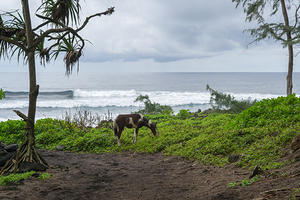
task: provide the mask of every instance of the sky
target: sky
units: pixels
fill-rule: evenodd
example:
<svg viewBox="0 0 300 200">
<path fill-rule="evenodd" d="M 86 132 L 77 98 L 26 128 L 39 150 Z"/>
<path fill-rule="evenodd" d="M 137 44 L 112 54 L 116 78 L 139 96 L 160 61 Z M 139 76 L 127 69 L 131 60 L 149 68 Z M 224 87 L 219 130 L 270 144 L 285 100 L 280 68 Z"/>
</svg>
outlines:
<svg viewBox="0 0 300 200">
<path fill-rule="evenodd" d="M 80 61 L 80 71 L 100 72 L 283 72 L 287 71 L 288 54 L 287 49 L 282 48 L 281 44 L 273 41 L 266 41 L 249 45 L 253 39 L 244 30 L 255 25 L 246 23 L 242 8 L 236 8 L 231 0 L 190 0 L 186 1 L 178 0 L 85 0 L 81 2 L 82 10 L 82 19 L 89 15 L 104 11 L 109 7 L 114 6 L 116 11 L 112 15 L 93 19 L 81 33 L 82 37 L 89 40 L 84 50 L 84 54 Z M 15 58 L 10 61 L 0 59 L 0 72 L 28 71 L 22 62 L 18 64 Z M 38 65 L 38 71 L 64 71 L 63 55 L 56 60 L 44 67 Z M 20 0 L 0 0 L 1 6 L 1 12 L 20 8 Z M 31 12 L 34 13 L 41 0 L 37 0 L 30 0 Z M 295 60 L 294 71 L 300 72 L 300 55 Z M 38 24 L 38 20 L 32 15 L 34 27 Z"/>
</svg>

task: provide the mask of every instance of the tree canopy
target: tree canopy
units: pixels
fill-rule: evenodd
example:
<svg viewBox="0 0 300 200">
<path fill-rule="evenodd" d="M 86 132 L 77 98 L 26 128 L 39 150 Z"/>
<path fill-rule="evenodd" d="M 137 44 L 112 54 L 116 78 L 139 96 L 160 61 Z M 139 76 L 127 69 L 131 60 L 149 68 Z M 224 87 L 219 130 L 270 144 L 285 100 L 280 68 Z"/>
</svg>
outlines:
<svg viewBox="0 0 300 200">
<path fill-rule="evenodd" d="M 248 29 L 250 35 L 254 37 L 254 42 L 258 42 L 265 39 L 272 39 L 280 42 L 284 47 L 288 47 L 289 60 L 288 62 L 287 85 L 287 89 L 286 91 L 287 95 L 291 95 L 293 86 L 292 80 L 294 61 L 294 46 L 300 44 L 300 18 L 299 14 L 300 6 L 300 0 L 232 0 L 232 2 L 236 4 L 236 7 L 241 6 L 244 8 L 244 12 L 246 15 L 246 21 L 251 22 L 256 20 L 257 26 L 256 28 Z M 281 15 L 279 13 L 281 9 Z"/>
<path fill-rule="evenodd" d="M 255 38 L 254 43 L 266 39 L 273 39 L 280 42 L 285 48 L 289 44 L 300 44 L 300 23 L 299 18 L 300 0 L 297 5 L 297 0 L 291 0 L 286 1 L 278 0 L 231 0 L 237 5 L 235 7 L 242 6 L 246 15 L 246 21 L 251 22 L 256 21 L 258 25 L 256 28 L 248 29 L 249 33 Z M 285 8 L 291 13 L 288 18 L 295 18 L 290 20 L 293 24 L 285 24 L 285 20 L 281 21 L 282 17 L 280 11 L 282 6 L 282 2 L 284 2 Z M 284 36 L 290 32 L 294 36 L 290 39 Z"/>
<path fill-rule="evenodd" d="M 4 12 L 0 13 L 0 58 L 11 58 L 16 55 L 19 61 L 23 57 L 27 62 L 27 53 L 34 50 L 35 55 L 40 58 L 40 63 L 44 65 L 52 60 L 57 58 L 60 53 L 65 53 L 64 59 L 66 70 L 66 74 L 69 75 L 72 71 L 74 66 L 82 55 L 86 40 L 80 36 L 79 32 L 84 29 L 90 20 L 95 17 L 100 17 L 103 15 L 111 15 L 114 11 L 114 7 L 108 8 L 105 12 L 97 13 L 88 17 L 80 25 L 80 20 L 81 8 L 78 0 L 41 0 L 41 4 L 35 12 L 35 16 L 43 22 L 37 26 L 32 28 L 32 33 L 33 43 L 29 47 L 27 43 L 26 22 L 25 18 L 21 11 L 16 10 L 11 12 Z"/>
<path fill-rule="evenodd" d="M 26 115 L 16 110 L 13 111 L 26 122 L 26 134 L 23 142 L 14 155 L 5 165 L 0 171 L 0 175 L 18 171 L 21 164 L 28 163 L 38 164 L 47 169 L 48 163 L 40 156 L 35 147 L 35 135 L 34 133 L 37 98 L 39 93 L 39 86 L 36 79 L 36 73 L 35 58 L 38 57 L 43 65 L 49 62 L 53 59 L 57 59 L 60 53 L 65 53 L 64 59 L 67 76 L 72 72 L 75 65 L 79 60 L 83 53 L 83 49 L 85 45 L 85 39 L 78 33 L 84 29 L 90 20 L 95 17 L 100 17 L 104 15 L 111 15 L 114 11 L 114 7 L 109 8 L 105 11 L 89 16 L 80 24 L 81 7 L 78 0 L 41 0 L 41 4 L 35 12 L 35 17 L 39 18 L 41 23 L 35 27 L 32 27 L 31 12 L 29 8 L 29 0 L 21 0 L 22 6 L 22 13 L 17 10 L 10 12 L 4 12 L 0 13 L 0 58 L 6 58 L 10 59 L 16 54 L 19 61 L 22 57 L 28 65 L 29 77 L 29 101 L 28 114 Z"/>
</svg>

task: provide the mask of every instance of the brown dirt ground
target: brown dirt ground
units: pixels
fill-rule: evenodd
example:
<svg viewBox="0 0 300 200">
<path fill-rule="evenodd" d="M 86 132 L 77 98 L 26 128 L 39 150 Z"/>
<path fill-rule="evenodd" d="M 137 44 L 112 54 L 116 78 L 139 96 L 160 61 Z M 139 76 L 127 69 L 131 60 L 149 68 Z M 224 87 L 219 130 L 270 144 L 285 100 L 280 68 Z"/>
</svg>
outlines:
<svg viewBox="0 0 300 200">
<path fill-rule="evenodd" d="M 19 185 L 0 186 L 0 200 L 7 200 L 95 200 L 135 200 L 139 199 L 144 200 L 154 200 L 158 199 L 163 200 L 179 200 L 183 199 L 198 200 L 207 200 L 266 199 L 278 200 L 289 199 L 292 193 L 292 188 L 300 188 L 300 162 L 295 163 L 278 171 L 269 172 L 259 181 L 249 186 L 245 187 L 240 186 L 229 188 L 228 183 L 235 181 L 240 181 L 249 176 L 252 172 L 229 165 L 223 168 L 209 166 L 205 166 L 199 163 L 187 160 L 177 157 L 168 157 L 161 154 L 142 154 L 134 153 L 104 154 L 77 154 L 69 152 L 45 151 L 41 151 L 42 156 L 47 160 L 51 167 L 47 171 L 52 175 L 50 179 L 43 181 L 33 178 L 24 181 Z"/>
</svg>

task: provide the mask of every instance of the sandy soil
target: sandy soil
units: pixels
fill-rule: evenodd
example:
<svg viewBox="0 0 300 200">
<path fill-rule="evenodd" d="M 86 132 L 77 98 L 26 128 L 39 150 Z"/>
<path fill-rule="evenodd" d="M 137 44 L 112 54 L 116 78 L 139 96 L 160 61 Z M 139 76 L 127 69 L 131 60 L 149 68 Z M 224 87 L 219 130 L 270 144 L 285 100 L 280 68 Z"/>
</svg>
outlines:
<svg viewBox="0 0 300 200">
<path fill-rule="evenodd" d="M 235 181 L 240 181 L 249 176 L 251 172 L 233 166 L 229 166 L 222 168 L 209 166 L 205 166 L 199 163 L 176 157 L 167 157 L 160 154 L 141 154 L 131 153 L 109 154 L 78 154 L 67 152 L 45 151 L 40 152 L 52 167 L 47 171 L 53 176 L 45 181 L 41 181 L 34 178 L 24 181 L 18 185 L 0 186 L 0 200 L 7 200 L 86 200 L 135 200 L 139 199 L 144 200 L 179 200 L 183 199 L 200 200 L 211 200 L 260 199 L 289 199 L 292 192 L 292 188 L 300 188 L 300 162 L 296 163 L 279 171 L 268 172 L 265 178 L 258 182 L 246 187 L 237 187 L 229 188 L 228 183 Z"/>
</svg>

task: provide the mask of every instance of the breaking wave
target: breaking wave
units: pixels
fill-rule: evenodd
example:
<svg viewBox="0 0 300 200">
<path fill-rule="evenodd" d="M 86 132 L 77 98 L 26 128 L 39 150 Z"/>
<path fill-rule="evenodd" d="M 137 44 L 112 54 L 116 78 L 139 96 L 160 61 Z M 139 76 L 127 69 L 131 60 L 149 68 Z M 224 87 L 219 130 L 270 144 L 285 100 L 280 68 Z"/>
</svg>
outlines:
<svg viewBox="0 0 300 200">
<path fill-rule="evenodd" d="M 166 105 L 174 106 L 187 105 L 200 105 L 209 104 L 210 96 L 209 92 L 197 92 L 151 91 L 122 90 L 112 90 L 108 91 L 100 90 L 88 90 L 76 89 L 74 90 L 58 91 L 40 92 L 37 104 L 37 107 L 50 108 L 62 108 L 85 107 L 89 107 L 93 108 L 98 107 L 117 106 L 121 107 L 136 106 L 142 106 L 141 102 L 134 102 L 137 96 L 142 95 L 148 95 L 151 101 Z M 28 92 L 18 91 L 19 92 L 6 91 L 6 98 L 0 102 L 0 109 L 25 108 L 28 106 Z M 248 98 L 260 100 L 266 98 L 275 98 L 281 95 L 252 93 L 230 93 L 239 100 Z"/>
</svg>

